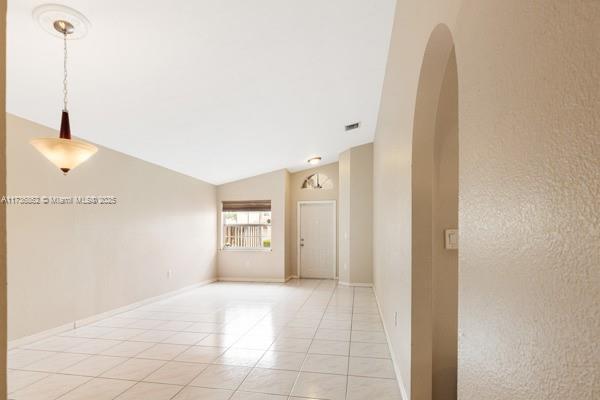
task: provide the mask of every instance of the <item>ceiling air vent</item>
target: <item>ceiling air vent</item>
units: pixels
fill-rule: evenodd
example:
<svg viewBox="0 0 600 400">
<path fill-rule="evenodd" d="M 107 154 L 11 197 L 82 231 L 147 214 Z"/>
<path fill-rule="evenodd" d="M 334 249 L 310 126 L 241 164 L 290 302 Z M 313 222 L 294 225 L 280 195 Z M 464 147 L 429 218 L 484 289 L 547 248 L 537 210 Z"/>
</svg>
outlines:
<svg viewBox="0 0 600 400">
<path fill-rule="evenodd" d="M 345 126 L 345 130 L 346 132 L 354 130 L 359 128 L 360 126 L 360 122 L 356 122 Z"/>
</svg>

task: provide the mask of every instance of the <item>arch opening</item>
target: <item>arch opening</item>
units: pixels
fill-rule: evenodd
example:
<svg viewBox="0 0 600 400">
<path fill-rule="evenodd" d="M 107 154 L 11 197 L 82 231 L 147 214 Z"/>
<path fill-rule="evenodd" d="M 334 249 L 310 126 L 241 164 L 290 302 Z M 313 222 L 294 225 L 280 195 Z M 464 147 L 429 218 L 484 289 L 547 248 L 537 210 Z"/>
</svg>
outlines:
<svg viewBox="0 0 600 400">
<path fill-rule="evenodd" d="M 438 25 L 432 33 L 424 55 L 417 95 L 414 120 L 412 158 L 412 251 L 411 382 L 410 399 L 437 400 L 456 400 L 458 331 L 458 250 L 445 249 L 445 229 L 458 229 L 458 81 L 456 57 L 451 33 L 445 25 Z"/>
</svg>

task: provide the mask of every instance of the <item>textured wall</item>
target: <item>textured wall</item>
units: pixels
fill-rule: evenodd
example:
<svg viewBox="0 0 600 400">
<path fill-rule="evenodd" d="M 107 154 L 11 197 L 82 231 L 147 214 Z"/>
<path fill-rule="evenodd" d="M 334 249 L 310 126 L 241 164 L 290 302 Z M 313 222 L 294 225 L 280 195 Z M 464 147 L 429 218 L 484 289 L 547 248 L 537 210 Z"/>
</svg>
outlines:
<svg viewBox="0 0 600 400">
<path fill-rule="evenodd" d="M 600 1 L 522 1 L 468 2 L 457 24 L 460 92 L 460 214 L 461 236 L 460 267 L 460 323 L 459 396 L 463 399 L 596 399 L 600 396 L 600 93 Z"/>
<path fill-rule="evenodd" d="M 416 92 L 423 55 L 430 34 L 440 22 L 449 26 L 455 39 L 459 86 L 459 197 L 461 241 L 459 260 L 459 335 L 458 398 L 471 400 L 594 399 L 599 397 L 600 287 L 600 202 L 600 103 L 600 29 L 600 2 L 587 0 L 524 1 L 520 0 L 460 1 L 423 0 L 398 3 L 375 143 L 374 220 L 374 255 L 376 291 L 392 343 L 392 350 L 404 390 L 411 394 L 411 157 Z M 399 314 L 397 327 L 393 322 L 396 310 Z"/>
<path fill-rule="evenodd" d="M 74 205 L 8 206 L 8 259 L 9 339 L 16 339 L 216 277 L 216 191 L 214 186 L 103 147 L 94 157 L 65 176 L 33 148 L 27 141 L 34 136 L 57 136 L 57 131 L 8 114 L 7 122 L 8 140 L 8 195 L 84 196 L 89 195 L 109 195 L 117 197 L 117 204 L 112 206 Z"/>
</svg>

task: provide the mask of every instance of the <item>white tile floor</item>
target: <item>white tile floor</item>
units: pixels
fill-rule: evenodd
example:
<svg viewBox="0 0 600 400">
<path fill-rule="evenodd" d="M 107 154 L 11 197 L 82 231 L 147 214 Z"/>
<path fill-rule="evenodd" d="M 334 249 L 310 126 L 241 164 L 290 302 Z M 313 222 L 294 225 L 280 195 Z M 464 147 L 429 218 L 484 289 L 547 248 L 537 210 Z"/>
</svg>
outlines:
<svg viewBox="0 0 600 400">
<path fill-rule="evenodd" d="M 326 400 L 401 399 L 372 289 L 339 287 L 333 281 L 313 280 L 293 280 L 286 284 L 217 283 L 28 345 L 9 351 L 9 399 L 22 400 L 279 400 L 322 399 Z"/>
</svg>

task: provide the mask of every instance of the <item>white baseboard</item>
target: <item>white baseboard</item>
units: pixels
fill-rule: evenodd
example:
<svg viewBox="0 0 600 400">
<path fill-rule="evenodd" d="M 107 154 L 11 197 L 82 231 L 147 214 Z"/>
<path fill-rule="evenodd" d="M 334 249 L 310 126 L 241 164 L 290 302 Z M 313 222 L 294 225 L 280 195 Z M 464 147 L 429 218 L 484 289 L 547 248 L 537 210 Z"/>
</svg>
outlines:
<svg viewBox="0 0 600 400">
<path fill-rule="evenodd" d="M 286 282 L 292 279 L 298 279 L 298 276 L 296 275 L 290 275 L 290 276 L 286 278 Z"/>
<path fill-rule="evenodd" d="M 237 282 L 260 283 L 285 283 L 287 280 L 283 278 L 259 278 L 237 277 L 220 277 L 216 280 L 224 282 Z"/>
<path fill-rule="evenodd" d="M 210 279 L 189 286 L 146 299 L 121 307 L 78 320 L 28 336 L 9 341 L 7 346 L 9 350 L 14 348 L 32 343 L 43 339 L 47 337 L 55 335 L 88 325 L 92 324 L 100 320 L 108 318 L 143 306 L 152 303 L 166 299 L 217 281 L 217 279 Z"/>
<path fill-rule="evenodd" d="M 381 319 L 389 349 L 397 380 L 402 399 L 403 400 L 409 400 L 399 367 L 398 363 L 393 350 L 392 345 L 382 310 L 374 285 L 372 285 L 379 313 Z"/>
<path fill-rule="evenodd" d="M 59 334 L 70 330 L 75 329 L 75 321 L 53 328 L 31 335 L 9 341 L 8 340 L 7 346 L 8 350 L 9 350 L 41 340 L 51 336 Z"/>
<path fill-rule="evenodd" d="M 357 287 L 373 287 L 373 284 L 371 283 L 353 283 L 342 281 L 338 281 L 338 284 L 342 286 Z"/>
</svg>

